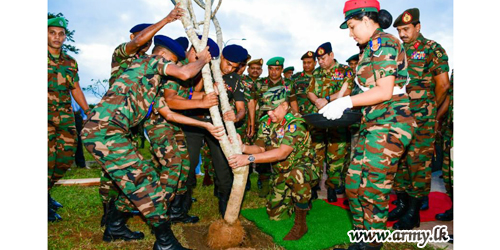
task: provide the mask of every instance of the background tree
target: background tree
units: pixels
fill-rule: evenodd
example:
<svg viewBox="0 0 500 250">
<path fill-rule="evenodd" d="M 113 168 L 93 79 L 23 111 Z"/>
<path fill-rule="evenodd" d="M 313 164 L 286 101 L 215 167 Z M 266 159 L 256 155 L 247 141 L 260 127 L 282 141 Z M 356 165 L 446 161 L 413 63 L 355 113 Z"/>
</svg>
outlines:
<svg viewBox="0 0 500 250">
<path fill-rule="evenodd" d="M 64 43 L 62 47 L 62 51 L 65 53 L 70 52 L 74 52 L 72 53 L 78 54 L 80 50 L 74 46 L 66 43 Z M 75 30 L 72 30 L 66 29 L 66 41 L 73 42 L 75 42 L 73 38 L 73 36 L 75 32 Z M 64 17 L 65 16 L 61 13 L 56 14 L 48 12 L 48 19 L 56 17 L 61 17 L 65 18 L 66 22 L 69 24 L 69 21 Z"/>
<path fill-rule="evenodd" d="M 97 80 L 91 79 L 92 84 L 88 85 L 88 87 L 82 87 L 82 90 L 86 92 L 88 92 L 101 99 L 108 90 L 109 86 L 108 80 L 106 79 L 102 80 L 98 79 Z"/>
</svg>

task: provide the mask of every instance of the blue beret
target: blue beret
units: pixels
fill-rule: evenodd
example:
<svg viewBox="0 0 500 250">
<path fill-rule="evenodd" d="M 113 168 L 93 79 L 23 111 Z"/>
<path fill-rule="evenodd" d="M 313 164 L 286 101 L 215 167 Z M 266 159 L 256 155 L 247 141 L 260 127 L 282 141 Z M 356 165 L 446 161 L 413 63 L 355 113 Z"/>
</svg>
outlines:
<svg viewBox="0 0 500 250">
<path fill-rule="evenodd" d="M 332 52 L 332 47 L 330 42 L 326 42 L 318 47 L 315 53 L 316 58 L 317 57 L 320 57 L 331 52 Z"/>
<path fill-rule="evenodd" d="M 187 51 L 189 44 L 189 42 L 187 38 L 185 37 L 179 37 L 176 39 L 174 40 L 176 41 L 183 47 L 185 51 Z"/>
<path fill-rule="evenodd" d="M 136 25 L 130 29 L 130 33 L 134 33 L 139 32 L 152 25 L 153 24 L 148 24 L 144 23 L 142 24 L 138 24 Z"/>
<path fill-rule="evenodd" d="M 154 42 L 155 46 L 161 46 L 166 48 L 173 53 L 179 58 L 177 59 L 183 61 L 186 57 L 185 51 L 181 45 L 179 43 L 172 39 L 166 36 L 162 35 L 156 35 L 154 38 Z"/>
<path fill-rule="evenodd" d="M 239 63 L 245 61 L 246 61 L 248 53 L 246 49 L 245 49 L 241 46 L 233 44 L 227 46 L 223 49 L 222 54 L 226 59 L 232 62 Z"/>
<path fill-rule="evenodd" d="M 209 51 L 213 59 L 219 56 L 220 54 L 220 50 L 218 45 L 215 41 L 208 37 L 207 44 L 209 47 Z M 198 35 L 198 37 L 201 41 L 202 36 L 200 35 Z"/>
</svg>

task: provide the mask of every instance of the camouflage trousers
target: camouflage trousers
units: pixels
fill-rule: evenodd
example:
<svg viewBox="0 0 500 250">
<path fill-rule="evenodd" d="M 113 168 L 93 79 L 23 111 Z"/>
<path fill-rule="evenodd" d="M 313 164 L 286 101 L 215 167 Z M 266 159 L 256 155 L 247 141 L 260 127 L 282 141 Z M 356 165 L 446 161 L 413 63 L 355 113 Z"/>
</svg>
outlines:
<svg viewBox="0 0 500 250">
<path fill-rule="evenodd" d="M 295 205 L 296 206 L 302 209 L 309 209 L 309 204 L 311 197 L 311 188 L 317 184 L 318 180 L 317 174 L 314 174 L 311 168 L 306 166 L 294 166 L 292 169 L 285 173 L 274 173 L 271 177 L 271 191 L 267 198 L 267 205 L 266 203 L 267 212 L 271 220 L 280 220 L 289 218 L 293 214 Z"/>
<path fill-rule="evenodd" d="M 448 129 L 443 133 L 443 141 L 442 139 L 443 145 L 443 158 L 442 171 L 443 179 L 445 186 L 448 195 L 453 196 L 453 169 L 452 158 L 451 154 L 452 148 L 453 133 L 452 130 Z"/>
<path fill-rule="evenodd" d="M 62 178 L 66 171 L 70 168 L 74 161 L 77 144 L 76 142 L 77 138 L 74 115 L 70 107 L 65 111 L 48 111 L 48 190 L 50 190 L 55 183 Z"/>
<path fill-rule="evenodd" d="M 335 188 L 339 186 L 342 178 L 341 177 L 344 167 L 344 163 L 348 161 L 349 155 L 348 153 L 349 149 L 347 141 L 348 141 L 348 132 L 346 127 L 341 127 L 337 128 L 323 129 L 311 128 L 311 140 L 312 138 L 311 146 L 316 153 L 316 156 L 313 163 L 322 174 L 323 166 L 326 159 L 326 172 L 328 176 L 325 182 L 325 186 Z"/>
<path fill-rule="evenodd" d="M 417 127 L 415 131 L 414 136 L 403 157 L 399 165 L 398 171 L 395 180 L 394 190 L 398 192 L 406 191 L 411 197 L 420 198 L 428 195 L 430 191 L 431 177 L 431 169 L 432 157 L 434 153 L 435 131 L 434 131 L 436 112 L 435 104 L 424 98 L 422 99 L 415 99 L 410 101 L 410 109 L 417 123 Z"/>
<path fill-rule="evenodd" d="M 151 149 L 154 161 L 158 163 L 157 170 L 160 176 L 160 182 L 167 194 L 184 193 L 187 191 L 186 183 L 190 165 L 189 157 L 184 133 L 179 127 L 174 124 L 167 122 L 165 118 L 159 114 L 153 112 L 150 118 L 145 122 L 144 126 L 150 139 Z"/>
<path fill-rule="evenodd" d="M 355 228 L 368 230 L 375 229 L 385 229 L 388 214 L 389 204 L 389 195 L 392 188 L 394 177 L 397 171 L 399 161 L 410 142 L 416 125 L 408 107 L 408 102 L 401 101 L 393 104 L 391 109 L 386 111 L 388 114 L 382 123 L 377 120 L 368 121 L 364 117 L 361 124 L 359 134 L 359 141 L 356 145 L 354 155 L 347 173 L 346 180 L 346 194 L 349 200 L 350 208 L 353 218 L 353 223 Z M 397 122 L 391 122 L 392 119 Z"/>
<path fill-rule="evenodd" d="M 167 214 L 167 205 L 165 199 L 166 194 L 161 185 L 160 178 L 154 167 L 151 163 L 145 161 L 144 158 L 133 144 L 130 132 L 124 129 L 124 125 L 113 121 L 86 120 L 81 135 L 86 148 L 111 178 L 114 183 L 119 189 L 119 193 L 116 203 L 116 208 L 127 207 L 126 211 L 137 209 L 146 219 L 147 223 L 153 226 L 157 226 L 168 219 Z"/>
<path fill-rule="evenodd" d="M 215 173 L 211 158 L 210 150 L 208 144 L 205 142 L 201 150 L 201 164 L 200 169 L 204 169 L 206 174 L 207 172 L 209 175 L 209 176 L 213 177 Z"/>
</svg>

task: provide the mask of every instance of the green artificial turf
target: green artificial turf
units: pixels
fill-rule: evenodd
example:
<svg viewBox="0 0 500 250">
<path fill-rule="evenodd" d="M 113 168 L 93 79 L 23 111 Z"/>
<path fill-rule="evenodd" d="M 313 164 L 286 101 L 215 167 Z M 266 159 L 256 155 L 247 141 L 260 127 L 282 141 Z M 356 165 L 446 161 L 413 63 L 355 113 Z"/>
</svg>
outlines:
<svg viewBox="0 0 500 250">
<path fill-rule="evenodd" d="M 254 222 L 259 229 L 273 237 L 275 242 L 289 250 L 301 250 L 306 249 L 311 250 L 328 248 L 337 245 L 350 242 L 347 233 L 352 227 L 351 217 L 348 211 L 337 206 L 330 205 L 323 200 L 315 200 L 312 204 L 312 208 L 307 215 L 306 220 L 308 227 L 308 232 L 300 239 L 296 241 L 283 241 L 283 237 L 287 234 L 292 227 L 294 222 L 294 215 L 288 219 L 280 221 L 270 221 L 265 208 L 249 209 L 242 210 L 241 213 L 247 219 Z"/>
</svg>

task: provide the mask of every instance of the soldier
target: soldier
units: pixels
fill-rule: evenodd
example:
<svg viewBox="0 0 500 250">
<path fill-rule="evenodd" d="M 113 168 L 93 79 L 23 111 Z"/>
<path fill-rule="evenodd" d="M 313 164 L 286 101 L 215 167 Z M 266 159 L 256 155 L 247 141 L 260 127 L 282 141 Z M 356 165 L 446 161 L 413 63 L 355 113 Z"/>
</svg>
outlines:
<svg viewBox="0 0 500 250">
<path fill-rule="evenodd" d="M 292 80 L 294 81 L 293 85 L 297 96 L 297 101 L 299 113 L 302 115 L 306 114 L 313 113 L 313 106 L 310 101 L 307 97 L 307 89 L 311 80 L 313 71 L 314 71 L 316 64 L 316 59 L 314 51 L 307 51 L 301 58 L 303 65 L 303 71 L 297 73 L 292 76 Z"/>
<path fill-rule="evenodd" d="M 307 95 L 311 103 L 314 104 L 308 111 L 315 112 L 322 108 L 329 102 L 350 94 L 353 87 L 353 80 L 354 76 L 352 70 L 348 66 L 338 63 L 334 56 L 330 42 L 326 42 L 318 47 L 315 54 L 321 67 L 314 70 L 312 78 L 307 90 Z M 321 129 L 315 128 L 311 128 L 311 146 L 315 149 L 316 155 L 314 164 L 322 173 L 324 163 L 326 160 L 326 171 L 328 178 L 324 181 L 327 188 L 327 201 L 332 202 L 337 201 L 336 190 L 340 185 L 340 178 L 344 163 L 349 156 L 347 153 L 348 149 L 347 144 L 348 131 L 346 127 L 340 127 L 338 128 Z"/>
<path fill-rule="evenodd" d="M 430 192 L 431 176 L 431 163 L 434 150 L 435 135 L 434 124 L 435 126 L 437 108 L 441 105 L 446 98 L 449 87 L 449 75 L 448 56 L 443 48 L 437 42 L 424 38 L 420 32 L 421 26 L 419 19 L 419 11 L 416 7 L 404 11 L 395 21 L 393 26 L 397 29 L 404 46 L 408 60 L 408 69 L 411 80 L 406 89 L 410 99 L 410 108 L 417 122 L 418 127 L 404 158 L 401 162 L 396 177 L 394 189 L 398 197 L 397 206 L 389 215 L 389 221 L 400 220 L 393 225 L 394 229 L 409 230 L 419 225 L 420 221 L 419 210 L 427 208 L 423 202 Z"/>
<path fill-rule="evenodd" d="M 190 170 L 187 182 L 188 189 L 196 187 L 196 176 L 194 171 L 199 162 L 200 151 L 205 141 L 210 149 L 211 158 L 215 174 L 215 188 L 218 190 L 214 190 L 219 200 L 219 213 L 224 216 L 232 185 L 232 172 L 223 153 L 219 143 L 216 139 L 205 130 L 190 126 L 183 126 L 183 130 L 186 136 L 190 165 Z M 245 114 L 243 89 L 239 75 L 234 72 L 242 61 L 246 60 L 248 53 L 244 48 L 238 45 L 228 45 L 223 49 L 221 58 L 220 67 L 228 94 L 229 101 L 233 103 L 236 108 L 236 113 L 232 110 L 223 114 L 224 121 L 232 121 L 236 123 L 242 119 Z M 205 121 L 210 121 L 210 114 L 207 109 L 194 109 L 186 113 L 185 115 Z M 167 101 L 171 109 L 185 109 L 190 106 L 183 105 L 178 98 L 168 97 Z"/>
<path fill-rule="evenodd" d="M 272 168 L 272 191 L 268 197 L 266 207 L 270 220 L 280 220 L 289 218 L 295 210 L 295 222 L 289 233 L 282 240 L 297 240 L 307 233 L 306 214 L 310 210 L 311 188 L 319 178 L 319 171 L 312 163 L 312 154 L 310 144 L 310 138 L 304 120 L 298 117 L 299 114 L 291 110 L 288 100 L 288 90 L 283 86 L 276 86 L 269 89 L 263 96 L 261 110 L 267 111 L 267 115 L 262 118 L 255 145 L 243 145 L 240 140 L 243 154 L 230 156 L 229 160 L 231 168 L 235 168 L 247 165 L 253 162 L 258 163 L 270 163 Z"/>
<path fill-rule="evenodd" d="M 130 41 L 123 43 L 116 47 L 112 55 L 111 64 L 111 76 L 109 80 L 109 84 L 110 88 L 115 81 L 130 65 L 132 61 L 142 56 L 144 56 L 151 46 L 153 36 L 162 28 L 167 24 L 180 18 L 183 14 L 182 9 L 177 5 L 165 18 L 154 24 L 138 24 L 130 29 Z M 103 208 L 103 215 L 101 219 L 101 227 L 105 224 L 109 201 L 118 197 L 119 193 L 119 188 L 113 185 L 113 182 L 110 176 L 109 177 L 104 170 L 101 173 L 99 192 Z M 142 123 L 133 129 L 131 133 L 144 139 Z M 124 212 L 129 212 L 137 214 L 137 211 L 121 211 Z"/>
<path fill-rule="evenodd" d="M 389 204 L 389 196 L 397 169 L 398 163 L 411 139 L 416 124 L 409 107 L 409 99 L 404 88 L 408 81 L 407 61 L 404 49 L 397 38 L 381 29 L 390 27 L 392 16 L 385 10 L 380 10 L 380 3 L 376 0 L 350 0 L 345 3 L 344 11 L 345 21 L 341 24 L 340 29 L 349 29 L 350 35 L 360 46 L 360 60 L 356 70 L 359 86 L 363 92 L 357 95 L 342 97 L 330 103 L 318 112 L 330 119 L 339 119 L 347 108 L 360 107 L 364 117 L 360 125 L 360 139 L 346 176 L 346 193 L 349 199 L 350 208 L 353 218 L 354 230 L 385 230 Z M 351 245 L 348 249 L 352 250 L 369 249 L 381 249 L 383 243 L 371 242 L 359 242 Z"/>
<path fill-rule="evenodd" d="M 285 79 L 287 79 L 291 80 L 292 78 L 293 73 L 294 69 L 294 67 L 292 66 L 288 66 L 290 67 L 286 67 L 283 71 L 283 75 Z"/>
<path fill-rule="evenodd" d="M 255 89 L 256 81 L 260 80 L 260 76 L 263 72 L 262 68 L 263 60 L 261 57 L 260 59 L 256 59 L 248 62 L 248 70 L 247 68 L 248 75 L 244 75 L 242 78 L 242 82 L 246 88 L 250 89 L 251 96 L 248 102 L 248 110 L 249 116 L 247 130 L 247 137 L 249 138 L 249 142 L 251 143 L 256 131 L 255 132 L 256 122 L 255 118 L 256 108 L 256 102 L 254 93 Z"/>
<path fill-rule="evenodd" d="M 181 124 L 203 128 L 210 132 L 218 141 L 223 131 L 223 127 L 215 128 L 211 123 L 201 121 L 184 116 L 170 111 L 167 106 L 161 109 L 152 108 L 151 116 L 145 121 L 144 125 L 151 143 L 153 158 L 159 164 L 161 180 L 167 193 L 167 197 L 172 197 L 173 199 L 169 204 L 169 214 L 171 223 L 196 223 L 200 219 L 196 216 L 188 215 L 192 200 L 192 189 L 188 189 L 186 185 L 190 165 L 185 136 L 181 128 Z M 179 92 L 181 80 L 167 77 L 167 81 L 156 98 L 155 103 L 163 103 L 173 95 L 186 99 L 189 98 L 189 93 L 185 88 Z M 204 93 L 197 92 L 191 94 L 191 100 L 185 106 L 207 108 L 218 105 L 218 99 L 214 92 L 206 98 Z M 180 64 L 196 61 L 195 57 L 196 55 L 194 50 L 190 50 L 186 62 L 184 54 L 177 55 Z M 210 39 L 208 43 L 212 56 L 217 57 L 219 53 L 217 44 Z M 181 84 L 192 84 L 192 79 Z M 159 37 L 155 36 L 155 41 Z"/>
<path fill-rule="evenodd" d="M 453 137 L 453 70 L 452 72 L 450 82 L 450 86 L 449 90 L 448 95 L 443 103 L 439 108 L 437 112 L 435 131 L 439 131 L 437 135 L 442 140 L 438 140 L 442 143 L 443 149 L 443 158 L 442 171 L 443 179 L 447 193 L 450 197 L 453 203 L 453 166 L 451 159 L 451 153 Z M 444 212 L 445 213 L 436 214 L 435 219 L 443 221 L 449 221 L 453 220 L 453 205 L 452 203 L 452 207 Z"/>
<path fill-rule="evenodd" d="M 293 82 L 290 80 L 282 77 L 283 66 L 285 59 L 282 57 L 273 57 L 267 61 L 268 71 L 268 77 L 259 79 L 254 86 L 254 98 L 256 101 L 258 107 L 262 107 L 261 97 L 267 90 L 273 87 L 278 86 L 284 86 L 287 91 L 287 93 L 291 107 L 294 112 L 298 111 L 297 101 L 296 100 L 295 91 L 293 87 Z M 256 164 L 256 170 L 259 174 L 259 182 L 260 184 L 259 197 L 263 198 L 266 197 L 269 192 L 269 180 L 271 172 L 271 168 L 270 164 Z M 259 108 L 256 114 L 256 121 L 260 120 L 265 113 Z"/>
<path fill-rule="evenodd" d="M 132 61 L 130 67 L 121 76 L 116 79 L 111 88 L 92 111 L 82 130 L 82 138 L 87 149 L 120 189 L 119 197 L 110 201 L 108 207 L 108 214 L 106 218 L 106 227 L 103 240 L 108 241 L 119 239 L 139 239 L 145 236 L 139 232 L 131 232 L 125 225 L 125 215 L 116 207 L 126 207 L 131 206 L 138 210 L 153 229 L 156 239 L 154 249 L 185 249 L 177 241 L 170 228 L 170 223 L 167 213 L 166 193 L 160 177 L 151 164 L 145 160 L 141 154 L 133 144 L 131 139 L 130 128 L 140 123 L 146 116 L 148 109 L 164 83 L 162 76 L 171 76 L 182 80 L 186 80 L 196 75 L 211 58 L 207 48 L 197 54 L 199 60 L 184 66 L 178 66 L 170 60 L 176 60 L 177 56 L 185 53 L 178 43 L 167 37 L 161 36 L 155 45 L 152 56 L 143 56 Z M 164 107 L 165 103 L 155 103 L 155 108 L 160 109 Z"/>
<path fill-rule="evenodd" d="M 79 84 L 78 66 L 76 60 L 61 50 L 66 37 L 67 28 L 67 20 L 63 17 L 56 17 L 48 20 L 48 221 L 53 222 L 63 219 L 55 211 L 63 205 L 51 198 L 50 191 L 54 184 L 58 181 L 73 164 L 77 145 L 76 142 L 77 138 L 74 115 L 71 105 L 71 95 L 87 115 L 90 110 Z"/>
</svg>

